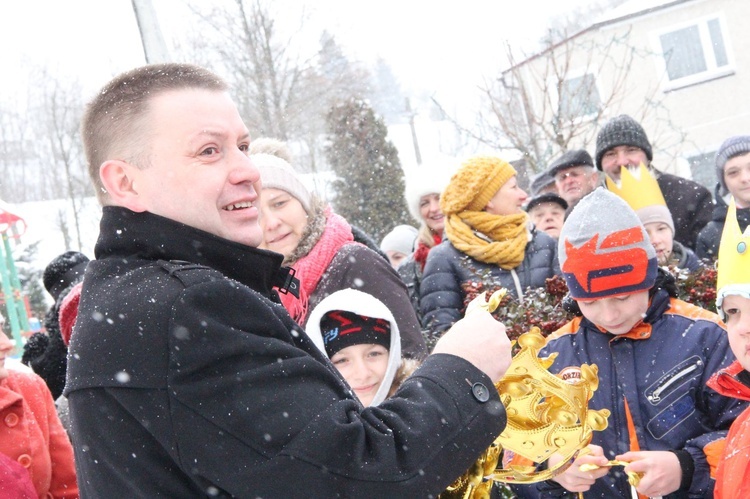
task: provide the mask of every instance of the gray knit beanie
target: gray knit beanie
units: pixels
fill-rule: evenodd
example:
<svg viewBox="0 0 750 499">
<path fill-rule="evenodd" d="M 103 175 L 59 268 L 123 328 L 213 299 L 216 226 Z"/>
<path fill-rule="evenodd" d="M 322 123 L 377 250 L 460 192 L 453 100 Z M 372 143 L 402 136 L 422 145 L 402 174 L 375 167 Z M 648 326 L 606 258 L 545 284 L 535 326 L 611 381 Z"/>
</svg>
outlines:
<svg viewBox="0 0 750 499">
<path fill-rule="evenodd" d="M 559 263 L 571 297 L 576 300 L 592 300 L 612 296 L 629 294 L 649 289 L 654 286 L 658 266 L 656 252 L 649 239 L 646 231 L 637 215 L 621 197 L 600 186 L 580 200 L 567 218 L 560 233 L 558 244 Z M 614 216 L 602 216 L 603 213 L 617 214 Z"/>
<path fill-rule="evenodd" d="M 300 180 L 297 174 L 288 162 L 274 155 L 268 154 L 254 154 L 249 157 L 254 165 L 259 169 L 261 176 L 261 183 L 263 188 L 274 188 L 286 191 L 298 200 L 309 215 L 311 208 L 311 194 Z"/>
<path fill-rule="evenodd" d="M 727 161 L 736 156 L 743 155 L 750 152 L 750 136 L 735 136 L 729 138 L 724 141 L 717 152 L 715 161 L 716 167 L 716 175 L 724 194 L 728 192 L 724 177 L 724 168 Z"/>
<path fill-rule="evenodd" d="M 609 150 L 615 147 L 625 145 L 634 146 L 643 150 L 650 162 L 653 158 L 652 147 L 642 126 L 631 117 L 624 114 L 613 118 L 604 125 L 597 135 L 595 160 L 597 169 L 602 170 L 601 161 L 604 154 Z"/>
</svg>

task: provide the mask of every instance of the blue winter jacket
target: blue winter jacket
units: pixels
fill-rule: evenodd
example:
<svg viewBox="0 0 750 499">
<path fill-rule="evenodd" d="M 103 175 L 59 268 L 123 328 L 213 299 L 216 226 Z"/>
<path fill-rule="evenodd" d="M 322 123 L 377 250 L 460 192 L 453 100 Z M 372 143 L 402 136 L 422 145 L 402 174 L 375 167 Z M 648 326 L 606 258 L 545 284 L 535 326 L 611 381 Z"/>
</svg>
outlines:
<svg viewBox="0 0 750 499">
<path fill-rule="evenodd" d="M 420 286 L 420 304 L 423 317 L 423 327 L 433 332 L 443 332 L 462 317 L 465 308 L 464 299 L 466 295 L 465 286 L 478 283 L 485 290 L 504 287 L 515 297 L 527 289 L 544 287 L 547 279 L 560 272 L 557 256 L 557 245 L 555 240 L 545 233 L 533 229 L 531 240 L 526 246 L 524 259 L 518 267 L 509 271 L 493 264 L 484 263 L 474 259 L 457 249 L 446 239 L 429 252 Z"/>
<path fill-rule="evenodd" d="M 731 423 L 746 408 L 746 402 L 721 396 L 705 385 L 712 374 L 730 364 L 734 359 L 723 324 L 715 314 L 670 296 L 661 288 L 654 295 L 644 320 L 625 335 L 618 336 L 602 331 L 585 318 L 577 318 L 550 336 L 540 356 L 559 353 L 549 371 L 557 373 L 570 366 L 579 366 L 584 363 L 598 365 L 599 386 L 588 406 L 595 409 L 607 408 L 611 411 L 607 428 L 601 432 L 595 432 L 592 443 L 603 447 L 607 459 L 634 449 L 629 437 L 625 405 L 626 399 L 641 450 L 687 450 L 696 465 L 689 488 L 665 497 L 713 497 L 714 480 L 710 478 L 708 457 L 721 452 L 723 440 Z M 616 467 L 593 485 L 585 497 L 631 497 L 630 486 L 621 468 Z M 544 497 L 559 497 L 563 489 L 554 481 L 536 485 Z"/>
</svg>

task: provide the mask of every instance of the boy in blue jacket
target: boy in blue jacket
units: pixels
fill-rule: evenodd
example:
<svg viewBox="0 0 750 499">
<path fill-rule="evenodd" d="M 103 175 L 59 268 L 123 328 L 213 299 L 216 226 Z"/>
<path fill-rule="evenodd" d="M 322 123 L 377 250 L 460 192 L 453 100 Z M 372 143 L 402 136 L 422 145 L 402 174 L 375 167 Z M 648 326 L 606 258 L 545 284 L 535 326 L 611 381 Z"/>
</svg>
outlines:
<svg viewBox="0 0 750 499">
<path fill-rule="evenodd" d="M 585 492 L 586 497 L 641 497 L 712 497 L 714 482 L 711 476 L 723 447 L 726 430 L 745 406 L 745 402 L 721 397 L 705 385 L 710 376 L 733 361 L 724 325 L 715 314 L 677 299 L 673 278 L 658 268 L 657 256 L 637 215 L 620 197 L 600 187 L 581 201 L 569 216 L 562 230 L 558 248 L 562 272 L 570 290 L 571 306 L 578 308 L 581 315 L 551 335 L 541 355 L 559 353 L 550 370 L 574 382 L 578 365 L 585 363 L 598 365 L 600 384 L 590 403 L 591 407 L 611 410 L 607 430 L 595 432 L 591 446 L 566 471 L 551 481 L 537 486 L 543 496 L 561 496 L 568 492 Z M 634 488 L 628 481 L 627 473 L 637 473 L 641 480 Z M 597 465 L 593 471 L 581 471 L 581 464 Z M 614 465 L 610 460 L 626 461 L 626 466 Z"/>
</svg>

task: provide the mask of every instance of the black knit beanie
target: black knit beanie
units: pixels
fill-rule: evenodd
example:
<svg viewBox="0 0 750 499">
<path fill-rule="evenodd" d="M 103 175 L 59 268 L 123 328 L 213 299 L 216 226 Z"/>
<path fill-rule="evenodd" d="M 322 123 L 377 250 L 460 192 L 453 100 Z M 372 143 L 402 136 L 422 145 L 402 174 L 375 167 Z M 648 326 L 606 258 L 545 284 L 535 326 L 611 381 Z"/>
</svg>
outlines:
<svg viewBox="0 0 750 499">
<path fill-rule="evenodd" d="M 604 154 L 609 150 L 615 147 L 625 145 L 638 147 L 643 150 L 650 162 L 653 158 L 652 147 L 642 126 L 631 117 L 623 114 L 613 118 L 602 127 L 597 136 L 595 160 L 597 169 L 602 170 L 601 161 Z"/>
<path fill-rule="evenodd" d="M 90 259 L 83 254 L 76 251 L 68 251 L 53 259 L 46 267 L 43 274 L 43 284 L 55 301 L 59 299 L 60 292 L 69 288 L 71 284 L 82 279 L 85 268 Z"/>
<path fill-rule="evenodd" d="M 728 191 L 724 178 L 724 168 L 727 161 L 736 156 L 747 154 L 750 150 L 750 136 L 735 136 L 725 140 L 722 144 L 717 152 L 715 161 L 716 167 L 716 175 L 722 189 L 722 193 L 726 194 Z"/>
<path fill-rule="evenodd" d="M 334 310 L 326 313 L 321 317 L 320 326 L 325 348 L 329 358 L 342 349 L 353 345 L 364 344 L 378 344 L 390 350 L 390 322 L 385 319 L 364 316 L 348 311 Z"/>
</svg>

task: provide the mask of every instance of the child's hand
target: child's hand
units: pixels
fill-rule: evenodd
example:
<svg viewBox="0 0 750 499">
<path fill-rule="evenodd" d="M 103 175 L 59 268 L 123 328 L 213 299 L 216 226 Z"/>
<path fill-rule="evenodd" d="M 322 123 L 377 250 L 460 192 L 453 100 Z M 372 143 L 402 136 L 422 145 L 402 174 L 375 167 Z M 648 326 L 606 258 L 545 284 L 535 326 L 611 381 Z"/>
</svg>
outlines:
<svg viewBox="0 0 750 499">
<path fill-rule="evenodd" d="M 651 497 L 665 496 L 679 489 L 682 475 L 682 471 L 678 457 L 671 451 L 641 451 L 639 452 L 628 452 L 616 457 L 616 459 L 631 462 L 624 468 L 624 472 L 633 472 L 643 475 L 636 489 L 641 494 Z"/>
<path fill-rule="evenodd" d="M 567 470 L 553 479 L 559 483 L 567 490 L 571 492 L 587 492 L 597 479 L 605 475 L 609 472 L 608 459 L 604 456 L 603 449 L 599 446 L 591 444 L 587 448 L 588 452 L 578 457 Z M 561 461 L 562 457 L 560 454 L 553 454 L 548 461 L 548 467 L 553 467 Z M 584 464 L 593 464 L 601 467 L 591 471 L 581 471 L 580 466 Z"/>
</svg>

